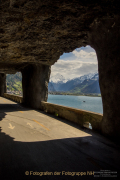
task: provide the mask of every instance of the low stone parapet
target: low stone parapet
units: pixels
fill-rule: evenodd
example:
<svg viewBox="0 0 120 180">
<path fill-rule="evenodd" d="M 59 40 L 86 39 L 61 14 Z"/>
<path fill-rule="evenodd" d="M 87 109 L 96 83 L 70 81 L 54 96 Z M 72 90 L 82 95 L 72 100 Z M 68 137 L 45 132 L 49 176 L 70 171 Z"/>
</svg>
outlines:
<svg viewBox="0 0 120 180">
<path fill-rule="evenodd" d="M 102 114 L 89 111 L 73 108 L 60 105 L 50 103 L 42 101 L 41 104 L 42 110 L 48 113 L 55 114 L 53 115 L 58 116 L 67 120 L 71 121 L 80 125 L 81 126 L 85 126 L 86 128 L 86 124 L 88 126 L 89 122 L 91 125 L 93 130 L 101 131 L 101 123 L 103 116 Z M 4 97 L 12 100 L 19 103 L 22 103 L 23 99 L 23 97 L 22 96 L 18 96 L 10 94 L 4 93 Z"/>
<path fill-rule="evenodd" d="M 23 97 L 21 96 L 14 95 L 12 94 L 4 93 L 4 97 L 8 99 L 12 100 L 19 103 L 22 103 L 23 99 Z"/>
<path fill-rule="evenodd" d="M 101 131 L 101 123 L 103 116 L 102 114 L 88 111 L 83 110 L 69 107 L 64 106 L 50 103 L 42 101 L 41 104 L 42 102 L 42 109 L 46 112 L 50 113 L 63 118 L 76 123 L 80 125 L 80 126 L 84 126 L 88 124 L 89 122 L 91 125 L 93 130 Z"/>
</svg>

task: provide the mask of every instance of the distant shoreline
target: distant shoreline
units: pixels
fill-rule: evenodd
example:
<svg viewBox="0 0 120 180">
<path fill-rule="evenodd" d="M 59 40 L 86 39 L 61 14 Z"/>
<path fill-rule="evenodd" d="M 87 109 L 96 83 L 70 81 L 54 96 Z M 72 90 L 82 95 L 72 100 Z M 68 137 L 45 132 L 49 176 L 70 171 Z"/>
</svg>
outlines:
<svg viewBox="0 0 120 180">
<path fill-rule="evenodd" d="M 71 93 L 59 92 L 48 92 L 48 94 L 53 95 L 65 95 L 78 96 L 84 96 L 97 97 L 101 97 L 101 94 L 76 94 L 72 93 L 74 94 Z"/>
<path fill-rule="evenodd" d="M 77 96 L 84 96 L 97 97 L 101 97 L 101 94 L 81 94 L 69 93 L 65 92 L 67 93 L 63 92 L 48 92 L 48 94 L 53 95 L 64 95 Z M 22 93 L 23 92 L 13 91 L 7 91 L 7 93 L 16 95 L 20 95 L 21 97 Z"/>
</svg>

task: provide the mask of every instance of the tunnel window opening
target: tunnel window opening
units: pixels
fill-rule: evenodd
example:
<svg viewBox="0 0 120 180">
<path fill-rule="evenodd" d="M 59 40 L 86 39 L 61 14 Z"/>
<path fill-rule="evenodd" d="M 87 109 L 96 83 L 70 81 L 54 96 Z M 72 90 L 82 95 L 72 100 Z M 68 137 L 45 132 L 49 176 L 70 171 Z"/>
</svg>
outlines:
<svg viewBox="0 0 120 180">
<path fill-rule="evenodd" d="M 17 72 L 16 74 L 8 74 L 6 75 L 6 79 L 7 93 L 17 95 L 22 96 L 22 76 L 21 72 Z"/>
<path fill-rule="evenodd" d="M 87 47 L 76 48 L 73 52 L 68 53 L 64 53 L 60 58 L 51 68 L 51 73 L 50 80 L 48 86 L 48 91 L 49 93 L 48 98 L 48 102 L 55 104 L 57 104 L 88 111 L 90 111 L 103 114 L 103 110 L 102 103 L 101 94 L 99 84 L 98 63 L 96 53 L 94 49 L 89 46 L 85 46 Z"/>
</svg>

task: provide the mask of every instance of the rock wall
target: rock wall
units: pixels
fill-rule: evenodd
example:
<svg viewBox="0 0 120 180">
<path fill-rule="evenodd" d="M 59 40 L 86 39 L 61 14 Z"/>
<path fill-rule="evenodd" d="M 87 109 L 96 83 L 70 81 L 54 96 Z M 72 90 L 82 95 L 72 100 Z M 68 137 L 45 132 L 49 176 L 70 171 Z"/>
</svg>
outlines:
<svg viewBox="0 0 120 180">
<path fill-rule="evenodd" d="M 3 96 L 6 91 L 6 74 L 2 73 L 0 73 L 0 96 Z"/>
<path fill-rule="evenodd" d="M 47 65 L 51 65 L 55 63 L 64 52 L 70 52 L 79 47 L 85 46 L 89 44 L 89 37 L 88 35 L 91 31 L 91 26 L 93 22 L 97 22 L 102 21 L 102 19 L 106 18 L 111 20 L 116 15 L 120 14 L 119 0 L 103 0 L 99 1 L 91 0 L 58 0 L 60 1 L 52 0 L 1 0 L 0 3 L 0 71 L 8 73 L 14 73 L 23 69 L 30 63 L 41 63 Z"/>
<path fill-rule="evenodd" d="M 24 69 L 22 72 L 22 78 L 23 96 L 23 103 L 28 106 L 39 109 L 41 106 L 41 101 L 47 101 L 48 95 L 48 85 L 50 74 L 50 70 L 51 70 L 50 66 L 40 64 L 38 65 L 33 64 L 35 65 L 30 65 L 25 68 Z"/>
<path fill-rule="evenodd" d="M 103 133 L 112 137 L 113 136 L 120 137 L 120 99 L 119 101 L 120 93 L 120 57 L 120 17 L 116 15 L 116 17 L 109 19 L 106 18 L 100 22 L 94 22 L 92 27 L 91 28 L 91 33 L 89 34 L 91 47 L 92 46 L 96 51 L 96 52 L 98 60 L 99 80 L 103 104 L 103 112 L 102 129 Z"/>
</svg>

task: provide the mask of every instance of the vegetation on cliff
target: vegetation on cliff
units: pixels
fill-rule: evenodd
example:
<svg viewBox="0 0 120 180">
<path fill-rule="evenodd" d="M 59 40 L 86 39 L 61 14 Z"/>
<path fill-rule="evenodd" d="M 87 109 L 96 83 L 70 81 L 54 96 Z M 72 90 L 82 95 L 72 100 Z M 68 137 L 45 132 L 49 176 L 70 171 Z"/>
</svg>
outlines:
<svg viewBox="0 0 120 180">
<path fill-rule="evenodd" d="M 19 72 L 15 74 L 7 74 L 6 78 L 7 88 L 8 91 L 20 91 L 21 93 L 22 89 L 22 81 L 21 83 L 22 79 L 22 76 L 20 72 Z"/>
</svg>

